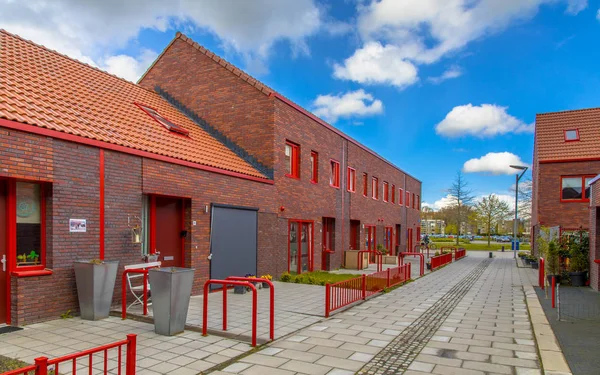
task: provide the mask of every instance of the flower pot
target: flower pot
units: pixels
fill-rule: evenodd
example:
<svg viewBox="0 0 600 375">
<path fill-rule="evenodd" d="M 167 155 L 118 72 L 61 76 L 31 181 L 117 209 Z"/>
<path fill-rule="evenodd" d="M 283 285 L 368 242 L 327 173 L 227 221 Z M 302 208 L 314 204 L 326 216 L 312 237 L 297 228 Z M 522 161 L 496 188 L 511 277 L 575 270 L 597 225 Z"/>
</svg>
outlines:
<svg viewBox="0 0 600 375">
<path fill-rule="evenodd" d="M 531 264 L 532 269 L 537 269 L 539 268 L 539 264 L 538 261 L 531 261 L 530 266 Z"/>
<path fill-rule="evenodd" d="M 431 263 L 426 263 L 427 270 L 431 270 Z"/>
<path fill-rule="evenodd" d="M 172 336 L 184 331 L 192 288 L 194 277 L 194 269 L 175 267 L 168 267 L 164 268 L 156 268 L 150 269 L 148 273 L 150 285 L 152 292 L 155 333 L 168 336 Z"/>
<path fill-rule="evenodd" d="M 548 285 L 552 285 L 552 277 L 554 276 L 556 280 L 556 284 L 559 284 L 561 280 L 561 275 L 546 275 L 547 281 L 548 281 Z"/>
<path fill-rule="evenodd" d="M 117 272 L 119 261 L 105 261 L 97 264 L 90 261 L 75 261 L 74 267 L 78 297 L 81 318 L 85 320 L 96 320 L 108 318 L 112 301 Z"/>
<path fill-rule="evenodd" d="M 570 277 L 572 286 L 577 286 L 577 287 L 581 286 L 585 286 L 586 278 L 586 273 L 587 272 L 584 271 L 580 272 L 569 272 Z"/>
<path fill-rule="evenodd" d="M 385 255 L 383 256 L 382 257 L 382 263 L 384 264 L 388 264 L 397 265 L 398 259 L 398 257 L 397 256 Z"/>
<path fill-rule="evenodd" d="M 245 294 L 247 291 L 245 286 L 236 286 L 238 285 L 234 286 L 234 294 Z"/>
</svg>

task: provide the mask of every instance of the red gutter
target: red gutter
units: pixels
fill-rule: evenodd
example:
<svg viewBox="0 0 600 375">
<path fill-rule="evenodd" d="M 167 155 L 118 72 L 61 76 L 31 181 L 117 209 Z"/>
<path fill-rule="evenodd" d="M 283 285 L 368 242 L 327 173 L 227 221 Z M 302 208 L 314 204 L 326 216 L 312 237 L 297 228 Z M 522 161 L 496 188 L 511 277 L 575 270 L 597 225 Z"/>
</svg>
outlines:
<svg viewBox="0 0 600 375">
<path fill-rule="evenodd" d="M 99 259 L 104 261 L 105 245 L 104 241 L 105 233 L 105 173 L 104 154 L 104 150 L 100 148 L 99 159 L 99 206 L 99 232 Z"/>
<path fill-rule="evenodd" d="M 576 162 L 595 161 L 600 161 L 600 157 L 589 157 L 587 158 L 579 158 L 559 159 L 553 159 L 538 161 L 539 164 L 560 163 Z"/>
<path fill-rule="evenodd" d="M 338 135 L 352 143 L 358 147 L 371 154 L 402 173 L 409 176 L 419 182 L 422 182 L 413 176 L 408 174 L 389 161 L 384 158 L 373 151 L 334 127 L 308 111 L 285 97 L 276 92 L 271 92 L 268 97 L 273 97 L 278 99 L 311 119 L 316 122 Z"/>
<path fill-rule="evenodd" d="M 5 119 L 0 119 L 0 127 L 2 127 L 25 132 L 54 138 L 104 149 L 161 161 L 219 174 L 261 183 L 270 184 L 274 184 L 274 181 L 266 178 L 251 176 L 240 173 L 209 166 L 161 155 L 156 154 L 149 152 L 87 138 L 80 136 L 49 129 Z"/>
</svg>

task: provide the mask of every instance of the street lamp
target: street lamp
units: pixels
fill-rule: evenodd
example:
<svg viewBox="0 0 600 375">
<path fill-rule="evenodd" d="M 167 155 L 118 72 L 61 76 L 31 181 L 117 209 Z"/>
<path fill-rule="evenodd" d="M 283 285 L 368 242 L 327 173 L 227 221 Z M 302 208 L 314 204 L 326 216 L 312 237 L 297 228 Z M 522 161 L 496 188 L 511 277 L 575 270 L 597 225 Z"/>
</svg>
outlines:
<svg viewBox="0 0 600 375">
<path fill-rule="evenodd" d="M 510 165 L 511 168 L 523 171 L 519 175 L 518 171 L 516 175 L 515 198 L 515 213 L 513 227 L 513 256 L 516 260 L 517 239 L 517 235 L 518 205 L 518 187 L 519 181 L 524 175 L 528 168 L 527 166 Z"/>
</svg>

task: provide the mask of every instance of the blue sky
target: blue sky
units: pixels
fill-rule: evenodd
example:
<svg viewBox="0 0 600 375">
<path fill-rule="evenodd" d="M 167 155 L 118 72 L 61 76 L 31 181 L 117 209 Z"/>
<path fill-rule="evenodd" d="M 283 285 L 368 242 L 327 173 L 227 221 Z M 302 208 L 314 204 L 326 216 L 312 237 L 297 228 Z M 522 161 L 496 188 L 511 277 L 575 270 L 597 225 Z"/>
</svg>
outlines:
<svg viewBox="0 0 600 375">
<path fill-rule="evenodd" d="M 423 200 L 439 208 L 457 171 L 463 170 L 476 195 L 501 194 L 509 198 L 514 176 L 507 164 L 532 162 L 534 120 L 537 113 L 599 106 L 600 88 L 600 47 L 600 2 L 583 0 L 389 0 L 376 1 L 260 0 L 244 2 L 234 0 L 210 1 L 175 0 L 171 2 L 152 0 L 141 2 L 58 0 L 50 3 L 40 0 L 21 2 L 0 0 L 0 27 L 120 76 L 135 81 L 179 30 L 206 47 L 227 59 L 374 150 L 423 182 Z"/>
</svg>

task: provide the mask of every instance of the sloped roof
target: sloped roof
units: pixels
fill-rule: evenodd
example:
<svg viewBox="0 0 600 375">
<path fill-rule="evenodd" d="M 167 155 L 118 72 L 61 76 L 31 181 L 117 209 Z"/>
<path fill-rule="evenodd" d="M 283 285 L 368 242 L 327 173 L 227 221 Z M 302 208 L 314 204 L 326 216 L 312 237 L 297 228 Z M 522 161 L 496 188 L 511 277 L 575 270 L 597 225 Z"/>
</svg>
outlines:
<svg viewBox="0 0 600 375">
<path fill-rule="evenodd" d="M 260 178 L 265 176 L 226 146 L 214 138 L 156 93 L 9 33 L 0 29 L 0 118 L 6 119 L 143 151 L 206 166 Z M 168 130 L 133 103 L 137 103 L 153 108 L 164 117 L 189 132 L 189 136 L 179 135 Z"/>
<path fill-rule="evenodd" d="M 536 143 L 535 147 L 539 162 L 583 159 L 600 158 L 600 108 L 585 109 L 538 114 L 536 117 Z M 579 141 L 565 142 L 564 131 L 577 129 L 579 132 Z"/>
</svg>

